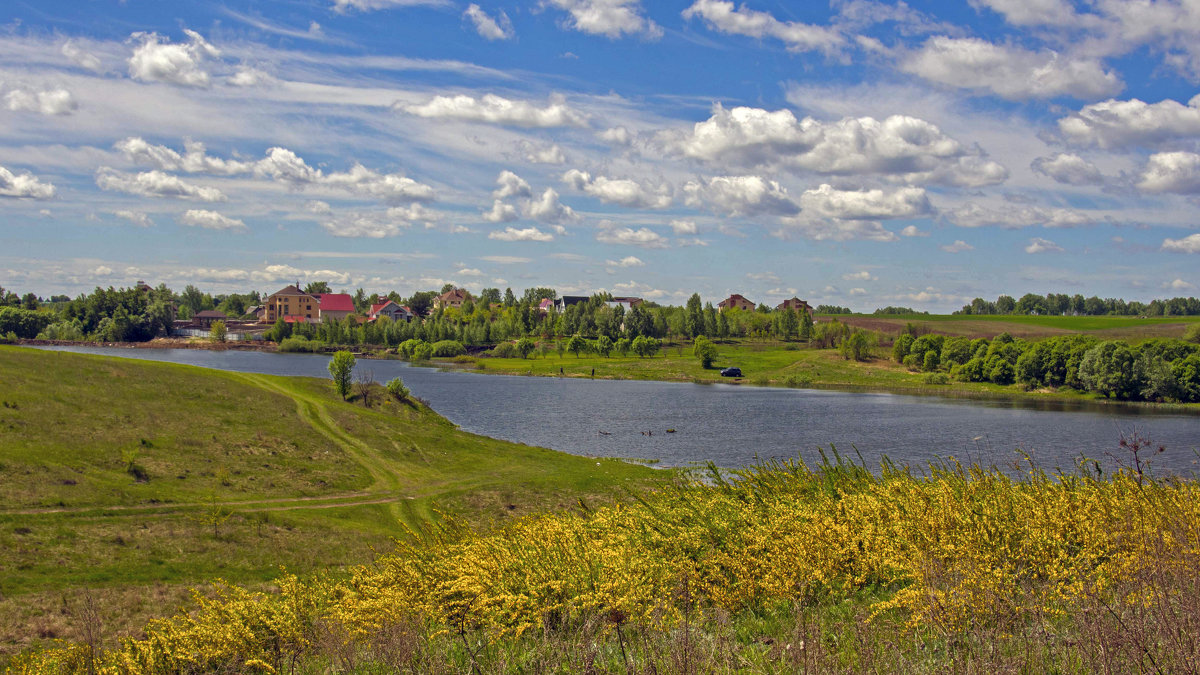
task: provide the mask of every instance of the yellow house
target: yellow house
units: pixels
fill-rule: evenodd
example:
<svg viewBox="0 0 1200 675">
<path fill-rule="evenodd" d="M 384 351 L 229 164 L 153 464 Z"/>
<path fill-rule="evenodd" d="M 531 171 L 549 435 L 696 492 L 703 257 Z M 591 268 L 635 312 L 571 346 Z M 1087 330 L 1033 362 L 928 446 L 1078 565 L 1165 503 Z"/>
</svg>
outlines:
<svg viewBox="0 0 1200 675">
<path fill-rule="evenodd" d="M 290 285 L 267 297 L 260 320 L 264 323 L 273 323 L 280 318 L 291 317 L 295 320 L 302 319 L 306 322 L 316 322 L 320 315 L 320 304 L 318 298 L 304 292 L 294 285 Z"/>
</svg>

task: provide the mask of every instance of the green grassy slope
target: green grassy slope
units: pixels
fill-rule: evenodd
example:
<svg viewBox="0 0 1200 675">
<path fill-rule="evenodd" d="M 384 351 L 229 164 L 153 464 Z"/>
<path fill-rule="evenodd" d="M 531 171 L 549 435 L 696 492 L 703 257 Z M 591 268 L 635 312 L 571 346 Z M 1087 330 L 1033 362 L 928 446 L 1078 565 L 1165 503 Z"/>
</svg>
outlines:
<svg viewBox="0 0 1200 675">
<path fill-rule="evenodd" d="M 339 400 L 326 380 L 231 373 L 184 366 L 0 346 L 0 604 L 0 650 L 7 651 L 32 637 L 72 634 L 70 622 L 54 616 L 85 588 L 121 605 L 108 610 L 130 626 L 145 624 L 146 612 L 171 612 L 173 605 L 149 606 L 130 587 L 152 588 L 165 599 L 182 597 L 182 587 L 218 578 L 247 584 L 274 579 L 281 567 L 306 572 L 365 562 L 397 537 L 446 511 L 480 525 L 530 512 L 572 506 L 579 497 L 605 499 L 623 486 L 664 479 L 666 473 L 615 461 L 579 457 L 465 433 L 423 406 L 387 400 L 380 390 L 372 408 Z"/>
</svg>

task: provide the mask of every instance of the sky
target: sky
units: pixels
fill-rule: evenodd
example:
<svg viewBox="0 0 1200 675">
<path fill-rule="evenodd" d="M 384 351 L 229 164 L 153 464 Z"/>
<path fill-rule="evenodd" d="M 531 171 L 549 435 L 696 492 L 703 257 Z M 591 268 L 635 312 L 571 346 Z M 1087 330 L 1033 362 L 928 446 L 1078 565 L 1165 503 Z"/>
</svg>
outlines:
<svg viewBox="0 0 1200 675">
<path fill-rule="evenodd" d="M 734 292 L 770 306 L 792 296 L 867 312 L 890 304 L 947 313 L 978 297 L 1056 292 L 1142 300 L 1196 294 L 1200 274 L 1200 5 L 1166 0 L 972 0 L 966 3 L 834 0 L 830 3 L 602 0 L 464 3 L 453 0 L 245 0 L 174 2 L 155 0 L 6 0 L 0 15 L 0 287 L 47 296 L 145 282 L 217 293 L 276 290 L 289 283 L 326 280 L 336 289 L 410 293 L 453 283 L 468 289 L 551 286 L 563 294 L 614 293 L 681 305 L 694 291 L 712 303 Z"/>
</svg>

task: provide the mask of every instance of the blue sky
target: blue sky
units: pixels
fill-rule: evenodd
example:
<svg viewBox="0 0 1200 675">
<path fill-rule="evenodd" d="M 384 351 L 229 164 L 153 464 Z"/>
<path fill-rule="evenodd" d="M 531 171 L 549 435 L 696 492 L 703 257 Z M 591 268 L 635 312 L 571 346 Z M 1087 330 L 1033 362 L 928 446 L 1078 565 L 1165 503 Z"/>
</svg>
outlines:
<svg viewBox="0 0 1200 675">
<path fill-rule="evenodd" d="M 327 280 L 339 288 L 406 294 L 452 282 L 469 288 L 553 286 L 563 293 L 610 292 L 681 304 L 693 291 L 714 302 L 733 291 L 770 305 L 792 296 L 866 311 L 889 304 L 948 312 L 982 295 L 1060 292 L 1140 299 L 1196 294 L 1200 264 L 1200 97 L 1200 7 L 1161 0 L 978 0 L 960 5 L 839 0 L 830 3 L 598 0 L 463 3 L 450 0 L 303 0 L 164 3 L 157 0 L 13 1 L 0 18 L 0 286 L 47 295 L 145 281 L 217 291 L 274 290 L 288 283 Z"/>
</svg>

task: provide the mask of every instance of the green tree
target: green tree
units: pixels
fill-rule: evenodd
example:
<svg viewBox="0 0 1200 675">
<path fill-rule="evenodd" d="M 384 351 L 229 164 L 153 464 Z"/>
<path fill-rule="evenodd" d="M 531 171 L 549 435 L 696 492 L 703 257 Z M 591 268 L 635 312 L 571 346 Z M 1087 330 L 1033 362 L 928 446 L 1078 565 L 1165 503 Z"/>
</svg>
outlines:
<svg viewBox="0 0 1200 675">
<path fill-rule="evenodd" d="M 400 377 L 395 377 L 387 382 L 385 386 L 388 393 L 398 401 L 406 401 L 410 394 L 410 390 L 405 386 Z"/>
<path fill-rule="evenodd" d="M 1111 398 L 1128 399 L 1141 389 L 1135 368 L 1135 356 L 1125 343 L 1114 341 L 1107 341 L 1095 346 L 1086 352 L 1079 366 L 1078 377 L 1087 389 Z"/>
<path fill-rule="evenodd" d="M 586 341 L 580 335 L 576 334 L 571 337 L 567 342 L 566 349 L 574 354 L 578 358 L 581 351 L 586 351 L 587 347 Z"/>
<path fill-rule="evenodd" d="M 799 334 L 799 339 L 807 342 L 811 340 L 814 332 L 814 324 L 813 319 L 810 313 L 805 311 L 806 312 L 802 312 Z"/>
<path fill-rule="evenodd" d="M 614 342 L 606 335 L 602 335 L 597 338 L 594 346 L 596 353 L 603 357 L 608 357 L 614 348 Z"/>
<path fill-rule="evenodd" d="M 312 295 L 313 294 L 330 294 L 334 292 L 327 281 L 315 281 L 309 283 L 302 289 L 304 293 Z"/>
<path fill-rule="evenodd" d="M 528 358 L 531 353 L 533 352 L 536 347 L 535 343 L 531 338 L 523 337 L 516 342 L 516 348 L 522 359 Z"/>
<path fill-rule="evenodd" d="M 632 348 L 632 341 L 628 338 L 623 337 L 617 340 L 614 344 L 615 351 L 622 357 L 626 356 Z"/>
<path fill-rule="evenodd" d="M 220 343 L 226 342 L 227 336 L 227 327 L 225 322 L 219 320 L 213 322 L 210 327 L 210 338 L 213 342 Z"/>
<path fill-rule="evenodd" d="M 353 371 L 355 364 L 355 357 L 351 352 L 343 350 L 335 353 L 327 366 L 333 381 L 335 390 L 345 400 L 350 391 Z"/>
<path fill-rule="evenodd" d="M 702 368 L 707 369 L 711 368 L 718 355 L 718 351 L 716 345 L 703 337 L 699 337 L 695 341 L 693 349 L 693 353 L 701 362 Z"/>
</svg>

